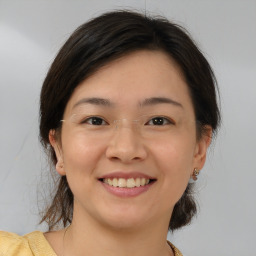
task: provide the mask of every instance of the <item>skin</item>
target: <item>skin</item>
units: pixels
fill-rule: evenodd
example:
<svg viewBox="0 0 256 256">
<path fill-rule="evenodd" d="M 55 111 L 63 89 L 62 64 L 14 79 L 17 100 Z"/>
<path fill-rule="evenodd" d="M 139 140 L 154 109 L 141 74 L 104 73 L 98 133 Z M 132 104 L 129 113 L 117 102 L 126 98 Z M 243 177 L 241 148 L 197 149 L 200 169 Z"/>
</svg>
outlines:
<svg viewBox="0 0 256 256">
<path fill-rule="evenodd" d="M 50 131 L 49 136 L 51 144 L 54 148 L 58 159 L 56 170 L 61 175 L 66 175 L 71 189 L 74 195 L 74 210 L 73 221 L 65 236 L 65 255 L 108 255 L 115 256 L 138 255 L 143 256 L 174 255 L 166 243 L 169 222 L 175 204 L 181 197 L 195 168 L 202 169 L 205 162 L 207 149 L 210 143 L 211 130 L 208 126 L 208 133 L 201 136 L 200 140 L 196 140 L 195 114 L 187 85 L 177 65 L 164 52 L 143 50 L 132 53 L 108 64 L 80 84 L 75 90 L 68 102 L 64 114 L 61 136 L 56 136 L 55 131 Z M 165 115 L 176 123 L 152 128 L 161 129 L 152 132 L 153 136 L 148 136 L 142 134 L 130 124 L 120 127 L 110 136 L 94 136 L 90 133 L 84 132 L 83 128 L 72 121 L 73 113 L 79 113 L 80 109 L 89 109 L 91 114 L 103 116 L 108 120 L 123 119 L 136 120 L 141 115 L 152 113 L 156 116 Z M 102 176 L 116 172 L 132 175 L 137 172 L 153 177 L 155 181 L 148 190 L 136 196 L 130 197 L 120 197 L 108 192 L 98 179 Z M 58 255 L 63 255 L 63 230 L 56 232 L 45 233 L 45 236 Z M 109 100 L 110 106 L 87 103 L 74 107 L 82 99 L 95 97 Z M 155 103 L 145 104 L 145 99 L 151 99 L 156 97 L 171 99 L 179 104 L 167 103 Z M 151 129 L 151 123 L 147 123 L 147 129 Z"/>
</svg>

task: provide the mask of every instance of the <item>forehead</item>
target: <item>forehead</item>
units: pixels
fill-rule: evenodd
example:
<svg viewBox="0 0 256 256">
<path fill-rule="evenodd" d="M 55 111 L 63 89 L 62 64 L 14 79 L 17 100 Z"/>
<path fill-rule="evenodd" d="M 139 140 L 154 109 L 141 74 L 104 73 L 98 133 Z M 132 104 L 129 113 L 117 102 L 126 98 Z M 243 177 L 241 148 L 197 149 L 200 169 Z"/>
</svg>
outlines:
<svg viewBox="0 0 256 256">
<path fill-rule="evenodd" d="M 109 100 L 117 105 L 123 105 L 128 106 L 132 104 L 137 104 L 147 98 L 158 97 L 169 97 L 183 105 L 191 105 L 191 102 L 187 85 L 179 67 L 167 54 L 161 51 L 156 51 L 143 50 L 131 53 L 109 63 L 100 69 L 91 76 L 78 85 L 71 97 L 67 105 L 67 109 L 73 107 L 80 99 L 91 97 L 104 98 Z"/>
</svg>

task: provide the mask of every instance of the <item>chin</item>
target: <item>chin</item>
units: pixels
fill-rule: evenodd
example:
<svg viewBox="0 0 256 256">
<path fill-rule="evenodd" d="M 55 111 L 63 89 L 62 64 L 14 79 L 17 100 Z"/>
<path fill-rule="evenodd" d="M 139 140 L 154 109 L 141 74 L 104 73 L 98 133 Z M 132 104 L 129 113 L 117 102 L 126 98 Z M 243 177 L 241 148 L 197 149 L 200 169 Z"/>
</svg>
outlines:
<svg viewBox="0 0 256 256">
<path fill-rule="evenodd" d="M 149 218 L 148 213 L 148 212 L 143 213 L 143 212 L 137 210 L 137 211 L 126 209 L 127 210 L 119 211 L 111 212 L 111 213 L 104 215 L 104 223 L 113 229 L 120 230 L 133 230 L 145 225 L 148 223 L 147 219 Z M 146 219 L 145 215 L 146 216 L 148 217 Z"/>
<path fill-rule="evenodd" d="M 142 220 L 141 221 L 137 220 L 131 220 L 117 219 L 114 221 L 109 221 L 106 223 L 108 228 L 117 231 L 126 231 L 124 232 L 130 231 L 134 231 L 136 230 L 143 225 Z"/>
</svg>

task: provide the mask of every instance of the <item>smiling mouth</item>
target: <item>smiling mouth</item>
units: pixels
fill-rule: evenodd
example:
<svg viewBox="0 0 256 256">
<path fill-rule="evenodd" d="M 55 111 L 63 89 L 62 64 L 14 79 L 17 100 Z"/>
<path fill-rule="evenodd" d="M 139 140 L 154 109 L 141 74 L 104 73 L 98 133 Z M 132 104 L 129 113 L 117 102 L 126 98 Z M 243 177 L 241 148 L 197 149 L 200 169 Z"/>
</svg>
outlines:
<svg viewBox="0 0 256 256">
<path fill-rule="evenodd" d="M 102 182 L 108 185 L 113 187 L 126 188 L 131 188 L 142 187 L 148 185 L 148 184 L 153 182 L 157 180 L 153 179 L 141 178 L 127 178 L 129 179 L 121 178 L 105 178 L 103 179 L 98 179 Z"/>
</svg>

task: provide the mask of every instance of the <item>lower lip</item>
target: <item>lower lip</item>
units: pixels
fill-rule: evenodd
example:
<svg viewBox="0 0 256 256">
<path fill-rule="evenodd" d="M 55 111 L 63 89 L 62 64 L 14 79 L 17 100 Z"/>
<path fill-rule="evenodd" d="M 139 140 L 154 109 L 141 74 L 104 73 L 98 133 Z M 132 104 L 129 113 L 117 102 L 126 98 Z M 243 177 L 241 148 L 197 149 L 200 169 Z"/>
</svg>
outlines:
<svg viewBox="0 0 256 256">
<path fill-rule="evenodd" d="M 102 182 L 101 183 L 107 191 L 119 197 L 134 197 L 139 195 L 145 192 L 152 186 L 154 182 L 148 184 L 144 186 L 136 187 L 132 188 L 128 188 L 114 187 Z"/>
</svg>

